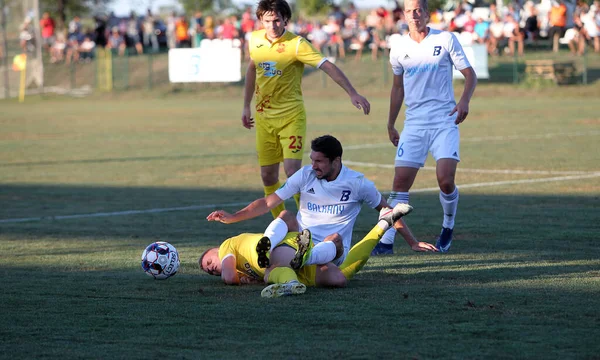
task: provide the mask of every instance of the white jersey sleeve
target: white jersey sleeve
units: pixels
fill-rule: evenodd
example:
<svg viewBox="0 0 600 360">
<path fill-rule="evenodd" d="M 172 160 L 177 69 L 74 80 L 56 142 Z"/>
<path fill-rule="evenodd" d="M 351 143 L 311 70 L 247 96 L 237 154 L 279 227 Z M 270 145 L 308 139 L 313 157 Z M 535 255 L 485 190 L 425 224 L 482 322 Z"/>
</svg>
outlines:
<svg viewBox="0 0 600 360">
<path fill-rule="evenodd" d="M 306 180 L 305 179 L 306 175 L 305 166 L 291 176 L 287 180 L 279 189 L 275 191 L 275 194 L 281 198 L 282 200 L 286 200 L 294 196 L 295 194 L 300 193 Z"/>
<path fill-rule="evenodd" d="M 360 185 L 359 193 L 362 197 L 362 202 L 366 204 L 372 208 L 376 208 L 380 204 L 382 196 L 375 186 L 373 182 L 363 177 L 362 181 Z"/>
<path fill-rule="evenodd" d="M 449 54 L 452 62 L 456 69 L 460 71 L 465 69 L 471 66 L 465 54 L 461 44 L 453 33 L 449 33 L 449 38 L 447 48 Z"/>
</svg>

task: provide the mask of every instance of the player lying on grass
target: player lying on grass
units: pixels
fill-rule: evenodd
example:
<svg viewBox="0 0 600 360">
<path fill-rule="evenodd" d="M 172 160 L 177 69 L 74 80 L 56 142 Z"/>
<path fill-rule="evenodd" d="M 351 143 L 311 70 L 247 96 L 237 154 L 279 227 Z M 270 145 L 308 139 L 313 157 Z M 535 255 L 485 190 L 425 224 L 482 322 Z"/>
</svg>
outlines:
<svg viewBox="0 0 600 360">
<path fill-rule="evenodd" d="M 270 266 L 266 269 L 259 265 L 259 258 L 264 257 L 266 252 L 270 251 L 271 244 L 269 238 L 261 234 L 254 234 L 246 233 L 225 240 L 220 247 L 211 248 L 204 252 L 198 261 L 201 269 L 211 275 L 221 276 L 222 280 L 227 284 L 243 284 L 264 282 L 270 285 L 263 289 L 260 296 L 267 297 L 274 297 L 304 293 L 307 286 L 343 287 L 367 262 L 371 252 L 387 229 L 393 226 L 397 230 L 402 230 L 404 225 L 402 217 L 413 211 L 409 204 L 398 204 L 394 209 L 384 208 L 380 211 L 379 220 L 376 226 L 360 241 L 352 247 L 339 267 L 331 262 L 320 265 L 310 265 L 302 266 L 294 272 L 290 264 L 300 253 L 304 257 L 309 256 L 312 243 L 310 232 L 306 229 L 300 232 L 290 232 L 285 235 L 277 246 L 272 250 L 269 258 Z M 340 237 L 336 232 L 328 237 Z M 279 214 L 284 216 L 287 212 Z"/>
</svg>

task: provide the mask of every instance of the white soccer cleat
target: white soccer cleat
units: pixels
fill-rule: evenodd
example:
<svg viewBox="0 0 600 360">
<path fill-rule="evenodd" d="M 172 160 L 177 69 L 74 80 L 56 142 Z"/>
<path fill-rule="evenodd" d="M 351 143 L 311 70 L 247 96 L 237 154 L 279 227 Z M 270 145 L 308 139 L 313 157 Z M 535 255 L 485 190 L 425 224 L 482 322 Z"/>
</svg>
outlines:
<svg viewBox="0 0 600 360">
<path fill-rule="evenodd" d="M 272 298 L 284 296 L 297 295 L 305 293 L 306 289 L 306 285 L 303 284 L 296 280 L 293 280 L 286 283 L 276 283 L 268 286 L 264 288 L 261 292 L 261 297 L 268 298 Z"/>
<path fill-rule="evenodd" d="M 393 209 L 387 208 L 381 208 L 380 213 L 379 220 L 383 220 L 387 222 L 391 228 L 395 222 L 404 216 L 408 215 L 414 208 L 408 204 L 404 203 L 398 203 Z"/>
</svg>

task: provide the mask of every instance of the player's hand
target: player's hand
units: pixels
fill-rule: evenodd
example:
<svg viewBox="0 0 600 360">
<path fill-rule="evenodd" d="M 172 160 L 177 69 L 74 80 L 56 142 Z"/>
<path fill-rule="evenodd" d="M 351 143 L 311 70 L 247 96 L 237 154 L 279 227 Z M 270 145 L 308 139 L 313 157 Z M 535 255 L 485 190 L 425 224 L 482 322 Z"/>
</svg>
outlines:
<svg viewBox="0 0 600 360">
<path fill-rule="evenodd" d="M 247 276 L 244 276 L 240 277 L 240 284 L 255 284 L 264 283 L 263 281 L 259 280 Z"/>
<path fill-rule="evenodd" d="M 251 112 L 249 108 L 244 108 L 243 112 L 242 113 L 242 125 L 246 128 L 251 130 L 254 125 L 254 120 L 251 116 Z"/>
<path fill-rule="evenodd" d="M 455 113 L 457 113 L 457 117 L 455 121 L 456 126 L 457 125 L 463 122 L 466 118 L 469 112 L 469 106 L 468 102 L 465 102 L 459 101 L 455 107 L 453 109 L 449 115 L 450 116 L 451 116 Z"/>
<path fill-rule="evenodd" d="M 207 216 L 207 220 L 210 221 L 217 221 L 225 224 L 229 224 L 233 222 L 231 218 L 232 218 L 232 215 L 223 210 L 218 210 L 211 213 Z"/>
<path fill-rule="evenodd" d="M 414 244 L 411 247 L 412 250 L 418 252 L 438 252 L 439 250 L 433 245 L 426 242 L 418 242 Z"/>
<path fill-rule="evenodd" d="M 357 93 L 351 95 L 351 101 L 354 106 L 359 109 L 362 109 L 365 115 L 368 115 L 370 112 L 370 104 L 367 99 Z"/>
<path fill-rule="evenodd" d="M 399 133 L 395 127 L 388 127 L 388 135 L 390 140 L 395 147 L 399 146 L 398 145 L 399 140 L 400 136 Z"/>
</svg>

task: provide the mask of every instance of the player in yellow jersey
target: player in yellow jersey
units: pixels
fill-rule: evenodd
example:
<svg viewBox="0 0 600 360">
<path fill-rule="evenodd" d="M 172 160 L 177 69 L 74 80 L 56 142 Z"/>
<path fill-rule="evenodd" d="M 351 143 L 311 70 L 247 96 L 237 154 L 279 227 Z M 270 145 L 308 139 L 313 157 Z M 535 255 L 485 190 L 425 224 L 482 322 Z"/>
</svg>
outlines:
<svg viewBox="0 0 600 360">
<path fill-rule="evenodd" d="M 200 268 L 209 274 L 220 276 L 226 284 L 234 285 L 263 282 L 270 284 L 261 293 L 261 297 L 274 297 L 304 293 L 307 286 L 344 287 L 348 281 L 366 264 L 373 249 L 387 229 L 393 226 L 397 230 L 404 228 L 404 223 L 401 218 L 413 211 L 409 204 L 398 204 L 394 209 L 386 208 L 381 209 L 378 223 L 365 237 L 351 248 L 343 263 L 338 267 L 332 263 L 321 265 L 314 265 L 304 266 L 295 272 L 290 266 L 290 262 L 294 257 L 300 243 L 310 241 L 310 232 L 306 230 L 300 233 L 294 232 L 288 233 L 280 244 L 271 253 L 270 260 L 271 266 L 266 269 L 259 266 L 259 256 L 257 252 L 270 250 L 270 244 L 269 239 L 261 234 L 254 234 L 246 233 L 225 240 L 220 247 L 212 248 L 204 252 L 198 260 Z"/>
<path fill-rule="evenodd" d="M 243 126 L 250 130 L 256 124 L 256 146 L 265 196 L 270 195 L 280 187 L 279 176 L 279 164 L 283 161 L 285 174 L 289 177 L 301 168 L 306 132 L 306 116 L 301 87 L 302 76 L 305 64 L 321 69 L 347 92 L 353 105 L 367 114 L 370 112 L 370 104 L 365 98 L 358 94 L 348 79 L 340 69 L 329 61 L 304 38 L 287 31 L 285 27 L 292 16 L 290 7 L 285 0 L 262 0 L 258 2 L 256 14 L 264 28 L 253 32 L 248 43 L 251 60 L 246 73 L 242 122 Z M 274 218 L 286 207 L 282 204 L 271 210 Z M 251 103 L 256 93 L 254 119 L 252 116 Z M 297 205 L 299 197 L 295 196 Z"/>
</svg>

